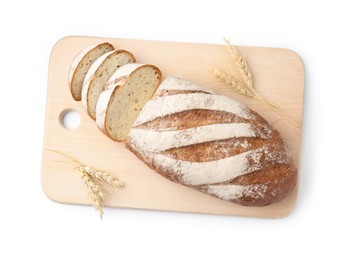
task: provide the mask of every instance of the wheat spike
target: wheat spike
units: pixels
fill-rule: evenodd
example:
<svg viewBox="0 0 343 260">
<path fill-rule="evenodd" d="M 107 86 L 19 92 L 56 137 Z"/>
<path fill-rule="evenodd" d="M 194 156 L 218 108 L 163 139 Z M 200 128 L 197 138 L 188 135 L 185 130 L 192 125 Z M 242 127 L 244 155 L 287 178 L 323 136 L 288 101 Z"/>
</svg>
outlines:
<svg viewBox="0 0 343 260">
<path fill-rule="evenodd" d="M 113 187 L 123 187 L 124 185 L 125 184 L 107 172 L 102 170 L 97 169 L 93 167 L 86 166 L 85 169 L 86 170 L 88 174 L 92 176 L 98 180 L 103 182 Z"/>
<path fill-rule="evenodd" d="M 103 205 L 104 196 L 105 198 L 103 191 L 100 186 L 93 181 L 91 179 L 87 172 L 83 169 L 81 168 L 77 168 L 77 170 L 79 173 L 83 181 L 87 187 L 89 192 L 90 198 L 92 204 L 98 212 L 100 216 L 101 220 L 102 219 L 103 211 L 104 203 Z"/>
<path fill-rule="evenodd" d="M 250 71 L 249 67 L 246 60 L 242 55 L 236 48 L 228 39 L 224 38 L 224 40 L 229 51 L 236 64 L 239 68 L 241 72 L 241 74 L 247 87 L 249 88 L 253 88 L 253 82 L 252 75 Z"/>
<path fill-rule="evenodd" d="M 243 83 L 235 78 L 230 74 L 223 70 L 214 68 L 209 71 L 216 77 L 225 82 L 230 89 L 243 95 L 254 98 L 258 100 L 268 107 L 273 111 L 297 127 L 300 127 L 300 124 L 291 119 L 275 108 L 280 106 L 265 100 L 253 87 L 253 80 L 252 75 L 246 60 L 242 55 L 236 48 L 228 39 L 224 38 L 226 45 L 228 51 L 233 59 L 239 70 L 244 83 Z"/>
<path fill-rule="evenodd" d="M 239 93 L 246 96 L 253 97 L 255 98 L 250 89 L 246 88 L 241 82 L 237 80 L 230 74 L 223 70 L 215 68 L 209 70 L 215 76 L 225 82 L 231 90 Z"/>
<path fill-rule="evenodd" d="M 91 203 L 99 213 L 102 220 L 104 202 L 105 195 L 100 185 L 96 184 L 92 178 L 110 185 L 113 187 L 121 187 L 125 184 L 105 171 L 98 169 L 94 167 L 90 167 L 83 164 L 79 161 L 73 157 L 65 153 L 59 151 L 48 149 L 49 151 L 57 153 L 64 156 L 68 158 L 72 161 L 75 166 L 78 173 L 85 184 L 88 190 L 91 202 Z"/>
</svg>

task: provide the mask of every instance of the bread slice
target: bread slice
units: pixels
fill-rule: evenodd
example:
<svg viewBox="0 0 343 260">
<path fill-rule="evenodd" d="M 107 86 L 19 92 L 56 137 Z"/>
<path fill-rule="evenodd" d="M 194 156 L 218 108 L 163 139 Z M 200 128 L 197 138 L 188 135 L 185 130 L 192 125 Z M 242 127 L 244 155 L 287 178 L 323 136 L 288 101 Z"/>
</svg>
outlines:
<svg viewBox="0 0 343 260">
<path fill-rule="evenodd" d="M 81 91 L 85 76 L 89 68 L 95 60 L 105 53 L 114 50 L 114 46 L 111 44 L 106 42 L 100 44 L 94 45 L 87 48 L 80 52 L 73 60 L 69 71 L 68 80 L 69 85 L 71 93 L 75 101 L 81 101 Z"/>
<path fill-rule="evenodd" d="M 116 141 L 124 141 L 126 138 L 134 122 L 145 104 L 153 95 L 161 82 L 161 73 L 159 69 L 152 65 L 148 65 L 132 63 L 120 67 L 110 79 L 106 85 L 105 90 L 100 94 L 96 108 L 96 121 L 99 128 L 112 139 Z"/>
<path fill-rule="evenodd" d="M 133 55 L 129 52 L 124 50 L 120 50 L 114 51 L 114 50 L 104 54 L 97 59 L 90 67 L 86 75 L 83 83 L 82 92 L 82 103 L 87 112 L 91 118 L 95 120 L 96 116 L 96 105 L 100 94 L 104 89 L 105 84 L 118 68 L 125 64 L 130 63 L 134 63 L 135 59 Z"/>
</svg>

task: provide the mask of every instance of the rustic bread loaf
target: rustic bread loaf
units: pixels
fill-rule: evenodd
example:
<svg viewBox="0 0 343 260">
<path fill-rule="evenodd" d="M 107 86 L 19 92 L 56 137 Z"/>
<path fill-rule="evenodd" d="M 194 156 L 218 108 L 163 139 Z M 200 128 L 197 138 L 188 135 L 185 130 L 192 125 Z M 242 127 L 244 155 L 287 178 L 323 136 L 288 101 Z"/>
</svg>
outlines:
<svg viewBox="0 0 343 260">
<path fill-rule="evenodd" d="M 83 83 L 82 92 L 82 103 L 87 112 L 94 121 L 96 117 L 96 105 L 100 94 L 104 89 L 105 85 L 109 79 L 119 67 L 126 64 L 135 62 L 135 57 L 129 52 L 124 50 L 120 50 L 114 51 L 114 50 L 104 54 L 97 59 L 90 67 L 86 75 Z"/>
<path fill-rule="evenodd" d="M 179 79 L 168 77 L 161 85 L 153 98 L 145 106 L 135 122 L 127 138 L 126 146 L 150 167 L 163 176 L 174 182 L 182 184 L 221 199 L 247 206 L 263 206 L 280 201 L 288 195 L 295 187 L 297 178 L 297 171 L 293 163 L 288 149 L 277 131 L 255 112 L 240 103 L 225 96 L 218 95 L 209 90 Z"/>
<path fill-rule="evenodd" d="M 95 60 L 105 53 L 114 50 L 113 44 L 107 43 L 102 43 L 100 44 L 94 45 L 87 48 L 82 51 L 73 59 L 69 72 L 68 78 L 68 82 L 72 96 L 77 101 L 81 101 L 81 91 L 85 76 L 89 68 Z"/>
<path fill-rule="evenodd" d="M 129 63 L 119 68 L 111 77 L 107 83 L 104 90 L 99 97 L 96 108 L 96 121 L 99 128 L 107 135 L 115 141 L 122 141 L 126 139 L 128 133 L 141 110 L 146 103 L 153 95 L 161 82 L 161 73 L 159 69 L 152 65 L 148 65 L 133 63 Z"/>
</svg>

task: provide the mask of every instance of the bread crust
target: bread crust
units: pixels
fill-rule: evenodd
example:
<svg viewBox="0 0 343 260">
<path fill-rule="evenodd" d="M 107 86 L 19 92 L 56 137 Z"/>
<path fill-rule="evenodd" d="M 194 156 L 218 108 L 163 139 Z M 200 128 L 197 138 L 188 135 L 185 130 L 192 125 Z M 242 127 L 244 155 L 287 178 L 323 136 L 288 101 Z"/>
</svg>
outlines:
<svg viewBox="0 0 343 260">
<path fill-rule="evenodd" d="M 208 194 L 217 198 L 229 201 L 244 206 L 264 206 L 281 201 L 291 193 L 296 185 L 297 179 L 297 172 L 287 147 L 277 130 L 270 126 L 258 113 L 246 108 L 247 113 L 250 119 L 240 117 L 234 114 L 220 111 L 196 109 L 185 111 L 163 116 L 135 126 L 127 138 L 126 147 L 151 168 L 164 177 L 172 181 Z M 166 135 L 174 131 L 178 131 L 176 136 L 188 129 L 199 129 L 210 125 L 241 124 L 250 123 L 256 136 L 248 137 L 237 137 L 197 143 L 190 145 L 181 145 L 171 149 L 165 146 Z M 185 177 L 193 164 L 204 165 L 203 170 L 200 166 L 199 175 L 217 174 L 210 169 L 206 169 L 206 165 L 242 155 L 247 152 L 246 160 L 248 164 L 246 168 L 251 170 L 236 177 L 212 184 L 209 178 L 208 183 L 194 184 L 190 183 Z M 163 135 L 163 139 L 156 139 L 157 144 L 153 147 L 164 146 L 168 150 L 152 151 L 149 144 L 144 145 L 144 141 L 149 143 L 150 139 L 142 138 L 141 142 L 134 133 L 135 129 L 139 129 L 143 134 L 147 131 Z M 158 99 L 163 96 L 168 95 L 163 82 L 154 99 Z M 191 95 L 189 90 L 171 90 L 169 95 Z M 164 164 L 156 157 L 164 156 L 170 163 Z M 187 167 L 183 168 L 177 165 L 187 164 Z M 147 103 L 145 108 L 151 105 L 152 100 Z M 230 172 L 231 168 L 219 170 Z M 200 135 L 199 139 L 206 137 Z M 144 109 L 140 116 L 145 113 Z M 182 140 L 178 139 L 175 144 Z"/>
</svg>

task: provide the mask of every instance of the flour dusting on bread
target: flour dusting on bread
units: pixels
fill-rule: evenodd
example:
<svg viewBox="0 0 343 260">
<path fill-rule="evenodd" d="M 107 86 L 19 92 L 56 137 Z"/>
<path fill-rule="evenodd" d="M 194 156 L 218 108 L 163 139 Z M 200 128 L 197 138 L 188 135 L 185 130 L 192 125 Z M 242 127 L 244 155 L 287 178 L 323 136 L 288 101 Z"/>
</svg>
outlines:
<svg viewBox="0 0 343 260">
<path fill-rule="evenodd" d="M 130 131 L 127 140 L 127 147 L 152 168 L 165 177 L 173 181 L 193 188 L 218 198 L 249 206 L 262 206 L 279 201 L 289 194 L 295 186 L 296 180 L 296 171 L 288 150 L 279 133 L 274 129 L 259 115 L 240 103 L 225 96 L 218 95 L 211 91 L 186 81 L 175 78 L 167 77 L 155 94 L 154 98 L 148 101 Z"/>
<path fill-rule="evenodd" d="M 245 119 L 250 119 L 254 117 L 254 114 L 249 113 L 248 109 L 237 101 L 231 99 L 225 96 L 215 94 L 211 95 L 203 93 L 186 93 L 188 94 L 170 95 L 161 97 L 157 97 L 149 101 L 149 105 L 145 106 L 142 112 L 137 120 L 134 125 L 135 126 L 151 121 L 157 118 L 176 113 L 188 110 L 207 109 L 226 112 L 234 114 Z"/>
</svg>

